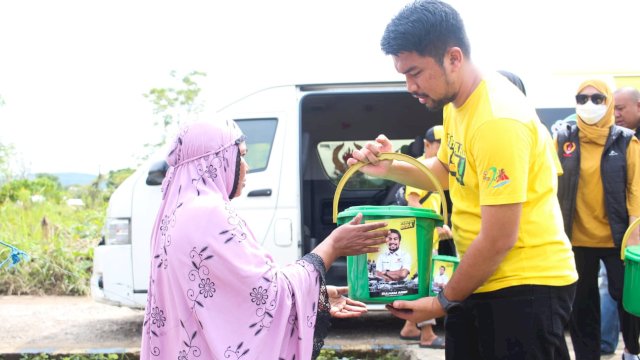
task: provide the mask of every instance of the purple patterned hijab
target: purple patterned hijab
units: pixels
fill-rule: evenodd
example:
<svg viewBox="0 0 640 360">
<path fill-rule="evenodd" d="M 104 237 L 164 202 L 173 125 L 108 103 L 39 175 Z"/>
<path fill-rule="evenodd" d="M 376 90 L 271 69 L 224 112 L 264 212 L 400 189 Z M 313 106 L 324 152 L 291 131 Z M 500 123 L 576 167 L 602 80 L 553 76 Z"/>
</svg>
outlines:
<svg viewBox="0 0 640 360">
<path fill-rule="evenodd" d="M 163 184 L 163 198 L 152 234 L 151 245 L 152 260 L 140 359 L 310 359 L 316 356 L 321 347 L 328 323 L 328 304 L 324 287 L 324 266 L 321 259 L 313 253 L 291 265 L 279 268 L 257 241 L 245 223 L 234 210 L 229 201 L 237 185 L 240 161 L 238 145 L 245 139 L 234 121 L 192 123 L 180 132 L 167 158 L 170 168 Z M 314 332 L 317 320 L 323 326 Z"/>
</svg>

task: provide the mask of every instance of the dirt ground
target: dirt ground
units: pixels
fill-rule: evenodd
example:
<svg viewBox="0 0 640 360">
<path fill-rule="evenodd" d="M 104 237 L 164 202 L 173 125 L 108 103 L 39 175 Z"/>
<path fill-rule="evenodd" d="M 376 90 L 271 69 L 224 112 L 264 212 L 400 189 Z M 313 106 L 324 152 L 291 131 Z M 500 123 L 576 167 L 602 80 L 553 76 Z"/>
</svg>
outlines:
<svg viewBox="0 0 640 360">
<path fill-rule="evenodd" d="M 143 310 L 112 306 L 95 302 L 89 297 L 70 297 L 0 296 L 0 355 L 43 352 L 64 354 L 83 353 L 139 353 L 142 322 L 144 314 Z M 329 336 L 325 342 L 325 348 L 343 351 L 399 350 L 408 359 L 423 359 L 444 360 L 444 350 L 420 349 L 416 341 L 412 342 L 399 339 L 398 334 L 404 322 L 383 311 L 375 311 L 356 319 L 333 319 Z M 600 359 L 620 359 L 624 345 L 620 338 L 618 349 L 615 354 Z M 443 330 L 439 326 L 435 331 L 441 335 Z M 570 337 L 566 336 L 570 346 Z"/>
<path fill-rule="evenodd" d="M 0 332 L 4 341 L 0 341 L 0 354 L 47 351 L 51 353 L 106 352 L 138 352 L 144 311 L 98 303 L 87 297 L 65 297 L 5 296 L 0 298 Z M 383 311 L 363 318 L 343 320 L 334 319 L 330 336 L 326 342 L 326 347 L 338 350 L 399 349 L 408 343 L 398 338 L 397 334 L 403 322 Z"/>
<path fill-rule="evenodd" d="M 143 310 L 138 310 L 95 303 L 92 299 L 87 297 L 15 296 L 0 297 L 0 333 L 3 339 L 0 343 L 0 353 L 38 352 L 36 350 L 47 350 L 53 352 L 73 353 L 83 349 L 112 349 L 124 352 L 139 349 Z"/>
</svg>

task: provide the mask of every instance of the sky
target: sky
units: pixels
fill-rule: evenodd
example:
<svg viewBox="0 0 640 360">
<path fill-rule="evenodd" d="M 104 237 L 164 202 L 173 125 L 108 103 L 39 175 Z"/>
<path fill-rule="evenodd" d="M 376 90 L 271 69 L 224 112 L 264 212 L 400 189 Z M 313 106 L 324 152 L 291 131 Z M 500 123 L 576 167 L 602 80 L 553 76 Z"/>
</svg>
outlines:
<svg viewBox="0 0 640 360">
<path fill-rule="evenodd" d="M 22 0 L 0 2 L 0 96 L 5 102 L 0 108 L 0 144 L 13 144 L 24 167 L 31 172 L 79 172 L 95 174 L 138 165 L 145 152 L 143 145 L 157 141 L 158 135 L 152 104 L 142 96 L 152 88 L 178 85 L 170 75 L 173 70 L 180 76 L 193 71 L 202 71 L 208 75 L 198 80 L 207 111 L 213 111 L 242 96 L 268 86 L 310 82 L 402 80 L 393 67 L 392 60 L 381 52 L 379 43 L 386 24 L 407 1 L 375 0 L 326 0 L 162 1 Z M 513 71 L 522 77 L 533 97 L 552 94 L 560 88 L 544 80 L 557 73 L 611 73 L 640 74 L 637 19 L 640 14 L 640 1 L 614 0 L 605 2 L 569 0 L 562 1 L 450 0 L 451 4 L 461 13 L 471 42 L 473 61 L 483 66 Z M 570 99 L 574 93 L 563 94 L 557 98 Z"/>
</svg>

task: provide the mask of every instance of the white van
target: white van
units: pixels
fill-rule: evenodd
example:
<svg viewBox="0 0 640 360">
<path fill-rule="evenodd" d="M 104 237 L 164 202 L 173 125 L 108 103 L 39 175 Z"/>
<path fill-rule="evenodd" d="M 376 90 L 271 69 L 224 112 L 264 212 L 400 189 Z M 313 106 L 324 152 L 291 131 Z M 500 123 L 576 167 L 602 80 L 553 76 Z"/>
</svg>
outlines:
<svg viewBox="0 0 640 360">
<path fill-rule="evenodd" d="M 347 167 L 346 159 L 352 150 L 383 133 L 405 150 L 413 143 L 422 148 L 421 140 L 413 142 L 430 127 L 442 123 L 442 112 L 430 112 L 407 92 L 403 82 L 292 85 L 269 88 L 244 97 L 219 111 L 219 117 L 235 119 L 247 136 L 248 160 L 251 169 L 242 196 L 233 200 L 233 204 L 252 229 L 257 238 L 273 255 L 280 264 L 291 263 L 312 249 L 335 228 L 332 218 L 332 203 L 337 183 Z M 160 186 L 167 164 L 161 161 L 148 163 L 140 168 L 113 193 L 108 205 L 104 242 L 95 248 L 93 275 L 91 281 L 92 297 L 98 301 L 138 308 L 145 307 L 150 267 L 150 236 L 161 197 Z M 340 211 L 350 206 L 388 204 L 393 196 L 390 192 L 393 183 L 358 173 L 350 179 L 340 198 Z M 573 107 L 538 108 L 540 117 L 548 125 L 574 112 Z M 346 260 L 342 258 L 335 262 L 327 274 L 327 282 L 335 285 L 346 284 Z"/>
</svg>

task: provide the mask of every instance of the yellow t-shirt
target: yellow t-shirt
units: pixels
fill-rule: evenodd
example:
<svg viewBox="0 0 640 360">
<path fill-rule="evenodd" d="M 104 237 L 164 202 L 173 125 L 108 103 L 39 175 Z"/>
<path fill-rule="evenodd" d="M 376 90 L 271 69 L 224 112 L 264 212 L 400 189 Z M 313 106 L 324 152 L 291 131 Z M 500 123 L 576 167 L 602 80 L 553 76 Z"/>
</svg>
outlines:
<svg viewBox="0 0 640 360">
<path fill-rule="evenodd" d="M 449 189 L 453 204 L 452 220 L 454 240 L 461 259 L 480 231 L 481 221 L 481 206 L 519 203 L 523 205 L 517 242 L 503 260 L 495 272 L 476 292 L 492 291 L 512 286 L 529 284 L 561 286 L 571 284 L 577 280 L 574 258 L 568 238 L 564 233 L 562 217 L 557 197 L 557 171 L 554 160 L 553 144 L 548 131 L 539 120 L 533 108 L 522 94 L 514 90 L 505 78 L 497 74 L 489 74 L 459 109 L 450 104 L 444 107 L 444 127 L 446 139 L 438 152 L 438 159 L 449 166 Z"/>
<path fill-rule="evenodd" d="M 442 214 L 441 204 L 442 202 L 439 192 L 431 192 L 431 194 L 426 198 L 422 204 L 422 208 L 428 209 L 432 210 L 438 214 Z M 405 191 L 405 199 L 408 200 L 411 193 L 417 194 L 419 199 L 421 199 L 427 195 L 428 191 L 417 188 L 406 186 Z M 439 241 L 438 233 L 436 229 L 434 229 L 433 236 L 433 244 L 432 248 L 434 251 L 438 249 Z M 418 161 L 424 163 L 426 159 L 423 155 L 422 157 L 418 158 Z"/>
</svg>

